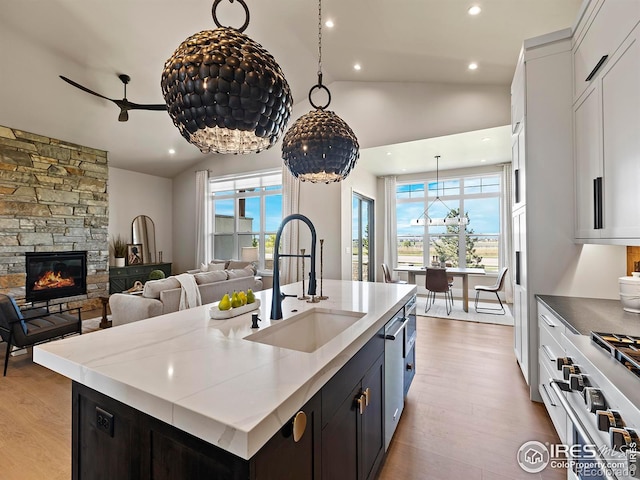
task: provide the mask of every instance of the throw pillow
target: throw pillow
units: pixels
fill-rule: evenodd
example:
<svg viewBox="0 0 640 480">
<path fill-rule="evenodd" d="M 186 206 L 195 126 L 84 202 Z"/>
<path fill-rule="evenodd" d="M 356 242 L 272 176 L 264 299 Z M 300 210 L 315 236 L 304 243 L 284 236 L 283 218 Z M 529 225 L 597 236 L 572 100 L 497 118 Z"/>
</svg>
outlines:
<svg viewBox="0 0 640 480">
<path fill-rule="evenodd" d="M 175 277 L 172 276 L 165 279 L 148 281 L 144 285 L 142 297 L 149 298 L 160 299 L 160 292 L 171 289 L 180 288 L 180 284 Z"/>
<path fill-rule="evenodd" d="M 212 262 L 208 264 L 201 263 L 200 268 L 200 272 L 204 272 L 219 271 L 225 270 L 225 263 L 216 263 Z"/>
<path fill-rule="evenodd" d="M 254 276 L 256 272 L 256 268 L 252 262 L 244 261 L 236 261 L 230 260 L 226 270 L 230 270 L 243 269 L 249 267 L 252 269 L 253 274 Z"/>
<path fill-rule="evenodd" d="M 195 280 L 198 285 L 213 283 L 221 281 L 227 281 L 227 271 L 210 271 L 208 272 L 204 272 L 198 273 L 194 275 Z"/>
<path fill-rule="evenodd" d="M 254 272 L 252 266 L 248 266 L 244 268 L 228 270 L 227 272 L 229 280 L 230 279 L 237 278 L 241 278 L 245 277 L 254 276 Z"/>
</svg>

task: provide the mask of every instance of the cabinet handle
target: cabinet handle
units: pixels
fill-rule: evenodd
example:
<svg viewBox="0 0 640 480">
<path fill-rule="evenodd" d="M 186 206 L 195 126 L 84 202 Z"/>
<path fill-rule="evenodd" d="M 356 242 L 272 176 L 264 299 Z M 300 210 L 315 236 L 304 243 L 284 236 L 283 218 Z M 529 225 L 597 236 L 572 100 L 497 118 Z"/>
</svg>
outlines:
<svg viewBox="0 0 640 480">
<path fill-rule="evenodd" d="M 557 360 L 553 358 L 553 357 L 548 346 L 546 345 L 542 345 L 542 349 L 547 357 L 551 363 L 556 364 Z"/>
<path fill-rule="evenodd" d="M 512 133 L 515 133 L 517 131 L 520 124 L 520 121 L 516 122 L 512 129 Z"/>
<path fill-rule="evenodd" d="M 546 388 L 546 384 L 543 383 L 542 386 L 548 399 L 551 406 L 553 407 L 557 407 L 557 404 L 555 404 Z"/>
<path fill-rule="evenodd" d="M 363 415 L 366 407 L 366 400 L 364 394 L 360 394 L 357 398 L 356 401 L 358 405 L 360 415 Z"/>
<path fill-rule="evenodd" d="M 297 443 L 301 439 L 305 432 L 307 423 L 307 419 L 306 415 L 303 411 L 299 411 L 294 417 L 293 422 L 293 440 Z"/>
<path fill-rule="evenodd" d="M 603 177 L 596 177 L 597 197 L 597 206 L 598 220 L 598 224 L 597 228 L 602 230 L 603 226 L 603 189 L 602 191 L 603 185 Z"/>
<path fill-rule="evenodd" d="M 591 81 L 591 80 L 602 66 L 604 64 L 608 57 L 608 55 L 603 55 L 592 71 L 590 73 L 585 80 L 587 82 Z"/>
<path fill-rule="evenodd" d="M 398 320 L 403 322 L 402 323 L 395 333 L 391 334 L 387 334 L 385 335 L 385 339 L 390 340 L 396 340 L 404 330 L 409 320 L 408 318 L 402 318 Z"/>
<path fill-rule="evenodd" d="M 515 255 L 516 259 L 515 264 L 516 264 L 515 281 L 516 285 L 520 285 L 520 252 L 516 250 Z"/>
<path fill-rule="evenodd" d="M 540 317 L 547 325 L 548 326 L 552 328 L 555 328 L 557 325 L 550 320 L 546 315 L 542 314 L 541 313 Z"/>
<path fill-rule="evenodd" d="M 598 229 L 598 217 L 599 219 L 598 212 L 598 195 L 597 178 L 593 178 L 593 201 L 594 223 L 594 229 Z"/>
<path fill-rule="evenodd" d="M 520 203 L 520 174 L 519 176 L 520 169 L 515 169 L 514 172 L 514 180 L 515 186 L 514 184 L 515 198 L 515 203 Z"/>
<path fill-rule="evenodd" d="M 370 398 L 370 388 L 368 388 L 364 391 L 365 401 L 365 406 L 369 406 Z"/>
</svg>

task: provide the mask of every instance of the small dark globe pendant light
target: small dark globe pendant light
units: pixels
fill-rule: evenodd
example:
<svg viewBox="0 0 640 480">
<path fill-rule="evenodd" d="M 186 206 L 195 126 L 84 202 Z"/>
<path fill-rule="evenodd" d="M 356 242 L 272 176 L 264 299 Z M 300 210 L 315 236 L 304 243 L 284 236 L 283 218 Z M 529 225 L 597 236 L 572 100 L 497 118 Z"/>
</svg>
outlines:
<svg viewBox="0 0 640 480">
<path fill-rule="evenodd" d="M 222 0 L 214 0 L 212 8 L 213 20 L 218 28 L 197 33 L 182 42 L 171 57 L 165 63 L 160 83 L 169 114 L 185 139 L 199 148 L 202 153 L 256 153 L 273 146 L 287 125 L 291 113 L 292 101 L 291 91 L 282 71 L 273 57 L 262 46 L 243 34 L 249 23 L 249 9 L 243 0 L 235 0 L 244 8 L 246 20 L 240 29 L 222 26 L 216 16 L 216 8 Z"/>
<path fill-rule="evenodd" d="M 283 136 L 282 155 L 285 164 L 293 175 L 303 181 L 309 181 L 315 183 L 328 183 L 341 181 L 349 175 L 359 157 L 359 147 L 357 139 L 348 124 L 333 112 L 325 110 L 329 105 L 331 100 L 331 94 L 327 87 L 322 84 L 322 54 L 321 50 L 322 40 L 322 19 L 321 0 L 319 0 L 318 29 L 318 84 L 310 89 L 308 97 L 310 104 L 316 109 L 299 118 Z M 320 106 L 313 103 L 312 94 L 316 89 L 325 91 L 328 97 L 326 105 Z"/>
</svg>

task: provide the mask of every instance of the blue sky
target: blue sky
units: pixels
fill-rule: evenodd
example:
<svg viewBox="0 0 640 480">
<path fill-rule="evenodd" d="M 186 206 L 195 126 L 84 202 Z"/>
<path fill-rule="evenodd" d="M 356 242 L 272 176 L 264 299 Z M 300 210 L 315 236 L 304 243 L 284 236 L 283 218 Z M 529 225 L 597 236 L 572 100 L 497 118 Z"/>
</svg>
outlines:
<svg viewBox="0 0 640 480">
<path fill-rule="evenodd" d="M 270 232 L 276 232 L 282 220 L 282 194 L 270 195 L 265 197 L 266 219 L 266 226 L 265 231 Z M 251 197 L 246 199 L 245 206 L 245 216 L 249 218 L 253 218 L 252 230 L 259 233 L 260 227 L 260 197 Z M 215 211 L 216 215 L 225 215 L 234 216 L 234 199 L 215 200 Z"/>
<path fill-rule="evenodd" d="M 470 222 L 466 229 L 472 229 L 474 233 L 485 234 L 498 234 L 500 226 L 500 201 L 498 196 L 491 198 L 465 198 L 465 210 L 469 215 Z M 411 185 L 398 185 L 398 191 L 402 197 L 417 199 L 416 203 L 397 203 L 397 235 L 422 235 L 424 230 L 422 226 L 410 226 L 410 220 L 419 218 L 424 210 L 424 188 L 420 183 Z M 459 209 L 459 200 L 448 200 L 444 195 L 449 192 L 455 195 L 459 195 L 459 180 L 440 181 L 439 193 L 443 200 L 444 205 L 438 201 L 431 204 L 435 198 L 436 188 L 436 183 L 432 182 L 427 185 L 430 193 L 429 200 L 429 214 L 432 218 L 445 217 L 450 209 Z M 486 192 L 499 192 L 499 177 L 485 177 L 483 178 L 465 179 L 466 193 L 470 194 L 478 193 L 482 190 Z M 446 233 L 446 227 L 431 227 L 430 233 Z"/>
</svg>

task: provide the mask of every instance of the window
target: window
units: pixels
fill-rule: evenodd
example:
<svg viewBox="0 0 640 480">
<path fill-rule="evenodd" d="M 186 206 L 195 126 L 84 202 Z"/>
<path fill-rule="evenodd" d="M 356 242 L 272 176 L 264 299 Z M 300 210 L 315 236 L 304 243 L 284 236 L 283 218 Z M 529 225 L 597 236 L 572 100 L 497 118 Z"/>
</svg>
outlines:
<svg viewBox="0 0 640 480">
<path fill-rule="evenodd" d="M 398 184 L 396 198 L 398 264 L 402 266 L 411 265 L 428 265 L 433 261 L 449 263 L 453 266 L 470 267 L 482 267 L 488 272 L 495 272 L 499 271 L 500 203 L 501 187 L 499 174 L 490 174 L 446 179 L 439 182 L 427 181 L 408 184 Z M 464 212 L 469 222 L 466 226 L 450 225 L 434 226 L 425 221 L 425 225 L 411 226 L 411 220 L 422 218 L 427 207 L 430 218 L 444 218 Z M 437 196 L 442 202 L 436 201 Z"/>
<path fill-rule="evenodd" d="M 273 254 L 276 232 L 282 220 L 282 177 L 279 171 L 256 175 L 252 175 L 221 180 L 210 180 L 210 189 L 214 224 L 211 248 L 213 252 L 212 257 L 218 259 L 238 259 L 244 261 L 255 261 L 260 269 L 273 269 Z"/>
</svg>

